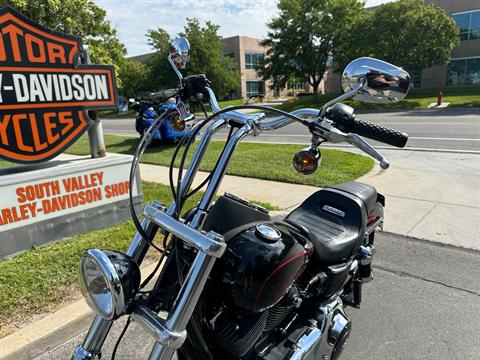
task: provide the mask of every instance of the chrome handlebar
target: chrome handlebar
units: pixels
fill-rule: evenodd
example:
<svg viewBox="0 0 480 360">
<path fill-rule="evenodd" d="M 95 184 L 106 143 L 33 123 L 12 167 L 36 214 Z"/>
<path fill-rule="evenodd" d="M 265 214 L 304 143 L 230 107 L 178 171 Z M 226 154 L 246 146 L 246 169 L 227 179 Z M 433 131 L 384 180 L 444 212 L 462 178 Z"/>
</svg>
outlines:
<svg viewBox="0 0 480 360">
<path fill-rule="evenodd" d="M 314 118 L 315 120 L 311 122 L 310 131 L 312 134 L 312 145 L 317 146 L 324 142 L 338 143 L 345 142 L 351 144 L 377 160 L 378 160 L 382 169 L 387 169 L 391 163 L 362 137 L 354 133 L 345 133 L 336 128 L 331 120 L 327 119 L 323 114 L 330 103 L 328 103 L 320 110 L 312 108 L 305 108 L 292 111 L 290 114 L 304 118 Z M 218 115 L 221 119 L 225 120 L 229 119 L 239 121 L 246 125 L 250 125 L 254 134 L 262 131 L 275 130 L 293 123 L 295 120 L 286 116 L 281 116 L 265 121 L 265 113 L 249 114 L 245 114 L 232 110 Z M 221 110 L 215 95 L 212 89 L 207 87 L 210 99 L 210 105 L 213 112 L 215 113 Z"/>
</svg>

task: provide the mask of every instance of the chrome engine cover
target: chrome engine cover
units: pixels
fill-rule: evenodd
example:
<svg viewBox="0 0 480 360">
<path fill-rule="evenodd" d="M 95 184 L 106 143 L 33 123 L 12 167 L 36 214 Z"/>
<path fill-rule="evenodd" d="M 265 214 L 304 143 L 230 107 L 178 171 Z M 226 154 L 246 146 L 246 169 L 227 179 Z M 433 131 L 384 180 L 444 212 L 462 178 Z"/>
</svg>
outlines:
<svg viewBox="0 0 480 360">
<path fill-rule="evenodd" d="M 334 300 L 319 307 L 319 315 L 316 320 L 311 319 L 311 324 L 306 331 L 293 346 L 294 352 L 289 358 L 289 360 L 298 360 L 302 359 L 317 360 L 333 360 L 338 359 L 349 335 L 351 327 L 351 322 L 345 314 L 343 304 L 340 298 L 336 297 Z"/>
</svg>

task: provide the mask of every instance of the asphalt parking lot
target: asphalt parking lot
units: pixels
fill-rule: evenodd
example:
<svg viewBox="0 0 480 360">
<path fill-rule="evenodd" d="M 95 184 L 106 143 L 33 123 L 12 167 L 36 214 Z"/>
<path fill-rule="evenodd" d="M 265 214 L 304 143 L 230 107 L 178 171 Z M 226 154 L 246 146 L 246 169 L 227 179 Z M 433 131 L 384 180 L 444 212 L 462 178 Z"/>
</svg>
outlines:
<svg viewBox="0 0 480 360">
<path fill-rule="evenodd" d="M 376 243 L 378 251 L 375 260 L 375 279 L 364 287 L 362 306 L 360 310 L 348 308 L 347 312 L 353 322 L 353 331 L 342 357 L 346 360 L 427 359 L 449 359 L 476 360 L 480 351 L 480 273 L 480 253 L 475 251 L 440 245 L 426 241 L 415 240 L 400 236 L 383 233 L 378 235 Z M 81 340 L 90 319 L 86 319 L 74 329 L 65 329 L 38 346 L 26 350 L 5 359 L 12 360 L 30 359 L 47 360 L 69 359 L 73 349 Z M 131 326 L 119 348 L 116 359 L 119 360 L 147 358 L 153 341 L 136 327 Z M 104 358 L 110 358 L 112 347 L 124 324 L 124 320 L 115 324 L 104 348 Z"/>
</svg>

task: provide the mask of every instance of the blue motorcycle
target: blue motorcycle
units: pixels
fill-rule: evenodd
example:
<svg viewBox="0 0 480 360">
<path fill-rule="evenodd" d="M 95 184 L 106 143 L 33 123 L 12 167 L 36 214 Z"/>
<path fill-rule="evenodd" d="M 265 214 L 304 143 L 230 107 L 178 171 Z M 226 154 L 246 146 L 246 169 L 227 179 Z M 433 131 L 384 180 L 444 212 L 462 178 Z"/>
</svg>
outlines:
<svg viewBox="0 0 480 360">
<path fill-rule="evenodd" d="M 190 127 L 187 123 L 193 121 L 193 116 L 185 118 L 184 113 L 185 104 L 181 102 L 176 102 L 174 98 L 163 101 L 159 101 L 149 98 L 137 98 L 129 100 L 129 107 L 138 113 L 135 124 L 136 130 L 142 138 L 148 129 L 158 117 L 168 111 L 171 112 L 168 121 L 164 121 L 160 126 L 152 130 L 152 143 L 169 142 L 173 142 L 183 137 L 188 131 Z"/>
</svg>

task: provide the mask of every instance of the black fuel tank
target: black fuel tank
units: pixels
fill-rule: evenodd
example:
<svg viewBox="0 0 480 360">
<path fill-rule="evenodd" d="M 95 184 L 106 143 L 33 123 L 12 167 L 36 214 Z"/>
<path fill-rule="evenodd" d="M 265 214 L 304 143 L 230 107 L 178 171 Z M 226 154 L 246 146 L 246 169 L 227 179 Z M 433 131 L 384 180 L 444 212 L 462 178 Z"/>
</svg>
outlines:
<svg viewBox="0 0 480 360">
<path fill-rule="evenodd" d="M 278 222 L 272 223 L 253 224 L 249 227 L 242 227 L 242 230 L 227 240 L 228 249 L 222 259 L 224 274 L 224 283 L 235 304 L 239 307 L 255 313 L 262 311 L 276 304 L 290 288 L 303 270 L 313 250 L 312 243 L 287 224 Z"/>
</svg>

